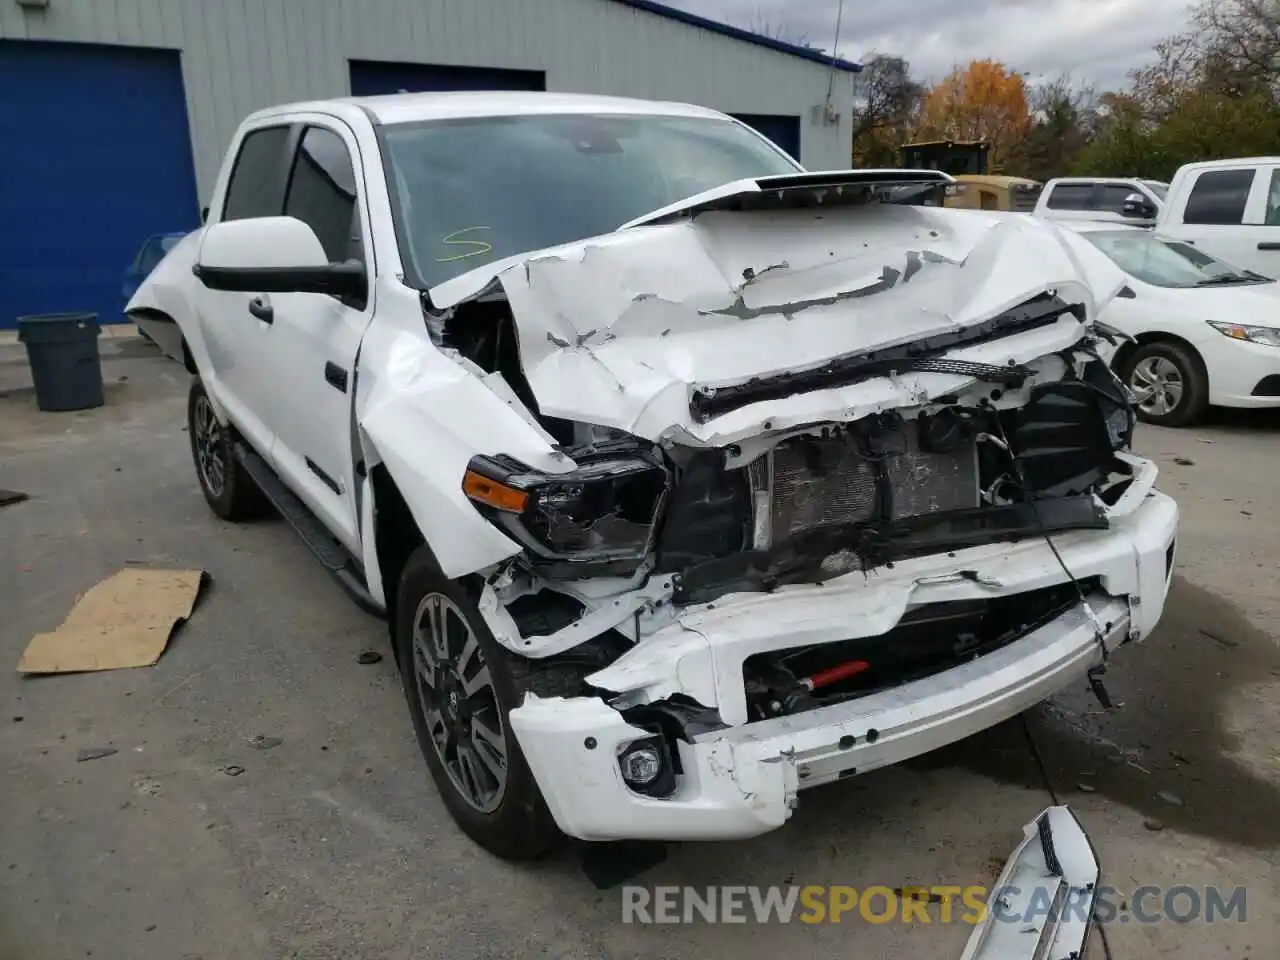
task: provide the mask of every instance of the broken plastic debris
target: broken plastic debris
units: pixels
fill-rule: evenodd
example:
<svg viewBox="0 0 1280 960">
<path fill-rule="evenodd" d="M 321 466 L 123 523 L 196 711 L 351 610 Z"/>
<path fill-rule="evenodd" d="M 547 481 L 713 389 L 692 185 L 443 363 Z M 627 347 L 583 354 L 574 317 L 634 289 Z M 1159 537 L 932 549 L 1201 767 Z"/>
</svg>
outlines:
<svg viewBox="0 0 1280 960">
<path fill-rule="evenodd" d="M 23 502 L 29 499 L 29 495 L 24 492 L 6 489 L 0 489 L 0 507 L 3 507 Z"/>
<path fill-rule="evenodd" d="M 111 747 L 95 747 L 80 750 L 77 755 L 77 762 L 85 762 L 108 757 L 117 753 L 117 748 Z"/>
</svg>

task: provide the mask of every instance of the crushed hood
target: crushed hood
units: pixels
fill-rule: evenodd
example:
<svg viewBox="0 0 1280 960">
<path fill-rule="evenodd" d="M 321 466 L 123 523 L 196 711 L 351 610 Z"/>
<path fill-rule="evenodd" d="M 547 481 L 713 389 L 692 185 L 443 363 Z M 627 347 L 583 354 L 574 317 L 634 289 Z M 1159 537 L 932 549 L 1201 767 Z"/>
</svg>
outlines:
<svg viewBox="0 0 1280 960">
<path fill-rule="evenodd" d="M 812 189 L 793 188 L 757 194 L 748 206 L 723 195 L 600 237 L 538 253 L 499 266 L 495 280 L 508 300 L 518 332 L 523 368 L 543 415 L 602 424 L 647 438 L 720 445 L 753 435 L 825 420 L 848 420 L 954 391 L 972 381 L 954 374 L 918 373 L 820 389 L 751 404 L 700 423 L 689 408 L 692 393 L 820 367 L 831 359 L 956 333 L 991 320 L 1048 291 L 1082 308 L 1088 321 L 1124 286 L 1124 275 L 1087 241 L 1046 221 L 1025 215 L 848 201 L 814 203 Z M 1025 362 L 1069 346 L 1083 336 L 1082 322 L 1069 314 L 1052 326 L 958 348 L 948 356 L 986 363 Z M 465 276 L 430 293 L 436 307 L 448 307 L 475 295 L 482 284 Z"/>
</svg>

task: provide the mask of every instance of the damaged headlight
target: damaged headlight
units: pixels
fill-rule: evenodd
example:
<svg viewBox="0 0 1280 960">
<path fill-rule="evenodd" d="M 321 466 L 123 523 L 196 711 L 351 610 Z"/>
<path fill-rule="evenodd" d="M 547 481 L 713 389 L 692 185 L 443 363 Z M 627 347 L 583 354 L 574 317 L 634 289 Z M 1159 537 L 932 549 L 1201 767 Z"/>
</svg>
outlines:
<svg viewBox="0 0 1280 960">
<path fill-rule="evenodd" d="M 464 474 L 463 491 L 487 517 L 529 550 L 535 560 L 560 561 L 634 569 L 648 554 L 670 482 L 668 471 L 659 459 L 639 453 L 613 454 L 602 453 L 579 459 L 577 468 L 564 474 L 546 474 L 506 456 L 473 458 Z"/>
</svg>

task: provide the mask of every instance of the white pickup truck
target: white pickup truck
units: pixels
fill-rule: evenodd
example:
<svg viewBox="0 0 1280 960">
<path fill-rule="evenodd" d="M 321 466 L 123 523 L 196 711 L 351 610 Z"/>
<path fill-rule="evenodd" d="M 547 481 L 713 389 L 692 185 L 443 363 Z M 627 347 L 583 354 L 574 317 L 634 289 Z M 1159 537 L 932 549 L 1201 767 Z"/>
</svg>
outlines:
<svg viewBox="0 0 1280 960">
<path fill-rule="evenodd" d="M 1132 400 L 1098 355 L 1098 315 L 1125 277 L 1082 237 L 1034 218 L 884 202 L 951 179 L 933 171 L 806 172 L 744 125 L 701 107 L 584 96 L 515 94 L 407 95 L 298 104 L 256 112 L 238 130 L 215 189 L 207 224 L 172 251 L 127 306 L 132 317 L 177 323 L 191 356 L 190 439 L 198 480 L 215 514 L 235 521 L 270 499 L 355 597 L 386 618 L 424 758 L 454 819 L 479 844 L 507 859 L 536 858 L 562 833 L 584 841 L 747 838 L 782 826 L 805 788 L 901 761 L 1007 719 L 1088 674 L 1095 684 L 1116 647 L 1147 636 L 1160 618 L 1172 572 L 1178 507 L 1154 488 L 1156 466 L 1131 452 Z"/>
<path fill-rule="evenodd" d="M 1268 279 L 1280 280 L 1280 156 L 1207 161 L 1187 164 L 1178 169 L 1171 182 L 1167 199 L 1155 224 L 1156 233 L 1169 239 L 1185 242 L 1235 267 L 1243 268 Z"/>
<path fill-rule="evenodd" d="M 1042 189 L 1032 214 L 1047 219 L 1069 221 L 1107 221 L 1139 226 L 1152 226 L 1163 206 L 1169 184 L 1160 181 L 1135 177 L 1062 177 L 1049 180 Z"/>
</svg>

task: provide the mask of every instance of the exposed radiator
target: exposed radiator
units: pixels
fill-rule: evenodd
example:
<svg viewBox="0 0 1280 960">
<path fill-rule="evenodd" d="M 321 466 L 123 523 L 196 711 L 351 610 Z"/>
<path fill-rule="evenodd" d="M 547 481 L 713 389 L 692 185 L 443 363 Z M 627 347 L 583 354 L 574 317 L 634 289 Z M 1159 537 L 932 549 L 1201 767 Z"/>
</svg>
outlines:
<svg viewBox="0 0 1280 960">
<path fill-rule="evenodd" d="M 856 441 L 846 433 L 827 438 L 799 437 L 785 441 L 749 466 L 754 518 L 753 547 L 762 549 L 814 528 L 830 525 L 864 523 L 877 517 L 876 465 L 863 456 Z M 908 421 L 885 441 L 888 451 L 884 461 L 892 495 L 891 518 L 898 519 L 980 506 L 976 442 L 964 439 L 955 450 L 943 453 L 921 452 L 916 424 Z"/>
</svg>

